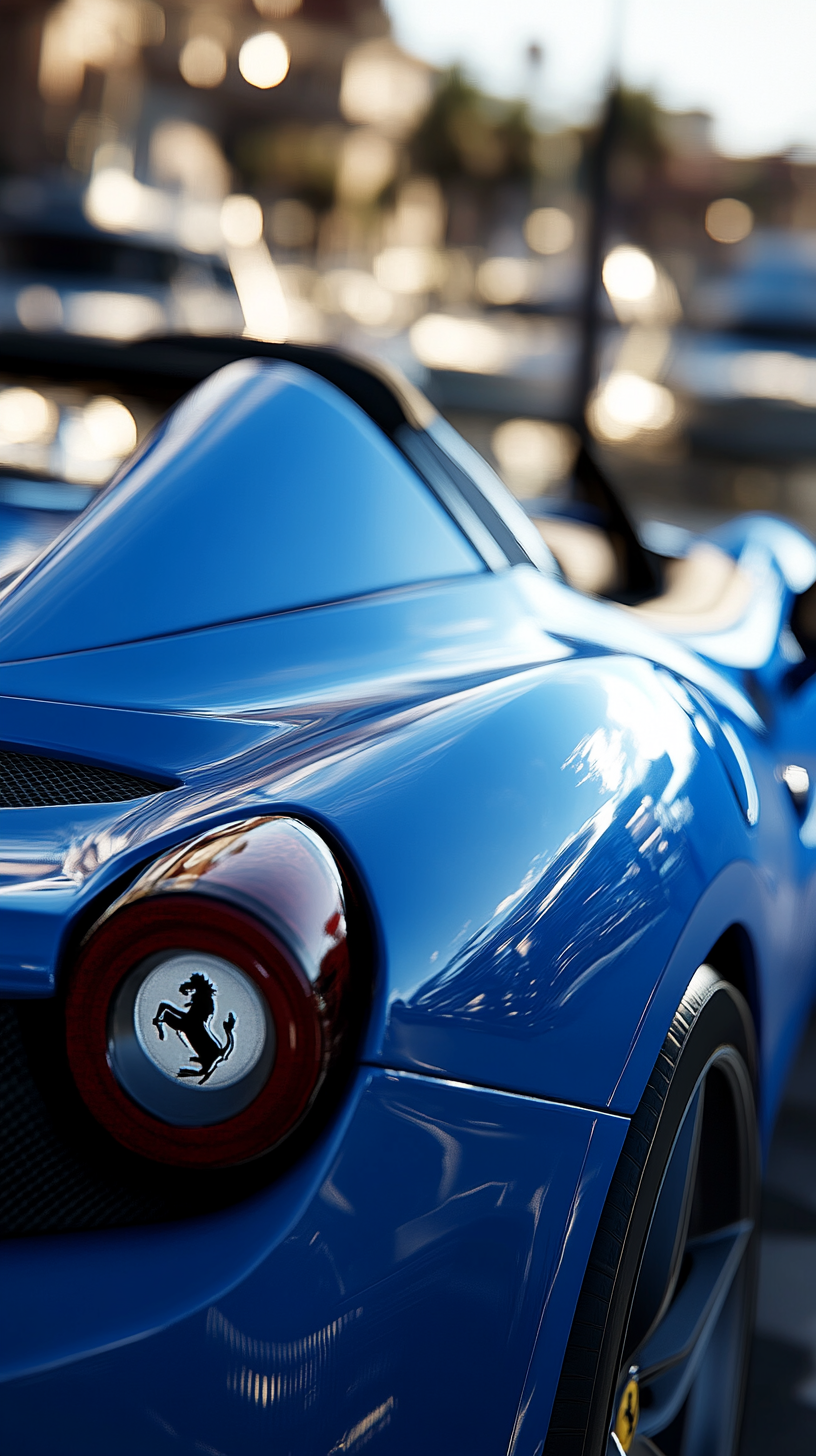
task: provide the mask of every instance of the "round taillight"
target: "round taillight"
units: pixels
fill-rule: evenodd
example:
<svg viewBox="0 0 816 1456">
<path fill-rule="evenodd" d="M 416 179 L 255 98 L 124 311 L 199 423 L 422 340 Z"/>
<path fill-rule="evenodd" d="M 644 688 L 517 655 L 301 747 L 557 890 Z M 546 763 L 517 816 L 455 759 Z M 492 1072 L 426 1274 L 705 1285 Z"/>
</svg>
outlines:
<svg viewBox="0 0 816 1456">
<path fill-rule="evenodd" d="M 234 825 L 197 838 L 157 860 L 121 900 L 111 907 L 86 937 L 72 974 L 66 1005 L 68 1058 L 79 1092 L 98 1121 L 128 1149 L 152 1160 L 191 1167 L 224 1166 L 245 1162 L 272 1150 L 302 1121 L 333 1069 L 339 1066 L 353 1021 L 344 885 L 336 863 L 321 839 L 309 827 L 289 818 L 275 817 Z"/>
</svg>

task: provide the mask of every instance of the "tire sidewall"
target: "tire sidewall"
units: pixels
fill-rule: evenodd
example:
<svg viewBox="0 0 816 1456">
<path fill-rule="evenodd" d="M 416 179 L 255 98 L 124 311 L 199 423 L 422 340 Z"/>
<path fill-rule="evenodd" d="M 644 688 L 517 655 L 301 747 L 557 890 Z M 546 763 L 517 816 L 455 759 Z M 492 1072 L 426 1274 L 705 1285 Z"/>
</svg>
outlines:
<svg viewBox="0 0 816 1456">
<path fill-rule="evenodd" d="M 584 1447 L 587 1456 L 604 1456 L 635 1286 L 647 1238 L 668 1163 L 687 1110 L 698 1086 L 712 1064 L 721 1064 L 745 1102 L 748 1113 L 742 1135 L 747 1139 L 740 1162 L 749 1185 L 745 1192 L 756 1224 L 758 1208 L 759 1166 L 755 1093 L 756 1071 L 755 1042 L 751 1014 L 741 994 L 703 966 L 693 978 L 631 1126 L 629 1134 L 646 1138 L 650 1111 L 655 1125 L 642 1167 L 617 1266 L 597 1364 Z M 680 1046 L 673 1069 L 666 1049 L 685 1005 L 698 999 L 699 1003 Z M 649 1106 L 649 1093 L 662 1070 L 669 1078 L 666 1093 L 656 1114 Z M 755 1285 L 757 1235 L 747 1256 L 750 1268 L 752 1314 Z M 751 1320 L 746 1322 L 746 1343 L 750 1336 Z M 736 1408 L 741 1409 L 742 1391 Z"/>
</svg>

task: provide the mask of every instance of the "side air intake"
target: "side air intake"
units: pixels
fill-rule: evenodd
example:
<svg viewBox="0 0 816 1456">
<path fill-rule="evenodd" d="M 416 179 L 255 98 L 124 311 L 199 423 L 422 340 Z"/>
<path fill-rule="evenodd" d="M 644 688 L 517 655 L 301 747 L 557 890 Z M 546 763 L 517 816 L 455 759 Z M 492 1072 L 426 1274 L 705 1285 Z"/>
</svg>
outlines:
<svg viewBox="0 0 816 1456">
<path fill-rule="evenodd" d="M 25 753 L 0 749 L 0 808 L 38 807 L 127 801 L 163 792 L 167 785 L 135 777 L 117 770 Z"/>
</svg>

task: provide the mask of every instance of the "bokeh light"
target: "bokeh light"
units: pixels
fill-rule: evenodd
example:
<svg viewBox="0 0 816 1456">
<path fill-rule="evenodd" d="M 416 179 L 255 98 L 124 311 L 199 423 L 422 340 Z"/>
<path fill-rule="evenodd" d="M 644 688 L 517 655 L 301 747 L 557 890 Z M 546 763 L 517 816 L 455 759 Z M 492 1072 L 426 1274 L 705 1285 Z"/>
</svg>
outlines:
<svg viewBox="0 0 816 1456">
<path fill-rule="evenodd" d="M 245 320 L 244 335 L 272 342 L 281 341 L 287 337 L 289 325 L 289 310 L 278 272 L 264 241 L 261 239 L 252 245 L 230 246 L 229 257 L 232 276 Z"/>
<path fill-rule="evenodd" d="M 121 457 L 134 448 L 137 440 L 137 431 L 134 418 L 125 405 L 115 398 L 104 396 L 97 396 L 83 409 L 82 420 L 90 442 L 100 458 Z"/>
<path fill-rule="evenodd" d="M 64 409 L 59 431 L 59 439 L 63 455 L 63 468 L 66 479 L 99 485 L 109 478 L 116 466 L 137 445 L 138 433 L 135 420 L 131 412 L 121 401 L 109 396 L 95 396 L 83 404 L 69 405 Z"/>
<path fill-rule="evenodd" d="M 719 243 L 732 244 L 742 241 L 751 233 L 754 225 L 754 216 L 752 210 L 744 203 L 734 198 L 725 197 L 712 202 L 707 208 L 705 216 L 705 228 L 710 237 Z"/>
<path fill-rule="evenodd" d="M 428 247 L 394 246 L 382 251 L 374 260 L 374 274 L 380 284 L 396 293 L 410 295 L 424 293 L 435 287 L 442 279 L 442 261 L 437 250 Z"/>
<path fill-rule="evenodd" d="M 432 94 L 432 82 L 430 68 L 401 51 L 388 39 L 366 42 L 350 51 L 344 61 L 339 101 L 342 114 L 348 121 L 375 126 L 396 136 L 405 136 L 415 127 L 430 105 Z"/>
<path fill-rule="evenodd" d="M 578 444 L 577 437 L 569 427 L 545 421 L 527 418 L 516 418 L 505 421 L 494 430 L 491 439 L 491 447 L 505 483 L 522 499 L 528 499 L 542 493 L 568 475 L 574 462 Z"/>
<path fill-rule="evenodd" d="M 225 240 L 230 246 L 242 248 L 249 247 L 259 242 L 263 234 L 263 212 L 261 206 L 253 196 L 241 194 L 233 194 L 225 199 L 220 212 L 220 225 Z"/>
<path fill-rule="evenodd" d="M 672 392 L 664 386 L 625 370 L 613 372 L 599 390 L 590 409 L 590 423 L 595 435 L 610 441 L 623 441 L 632 439 L 641 431 L 655 432 L 665 429 L 675 419 L 676 405 Z"/>
<path fill-rule="evenodd" d="M 149 146 L 149 163 L 151 172 L 156 181 L 181 191 L 187 197 L 220 202 L 230 189 L 230 170 L 216 135 L 200 124 L 170 116 L 156 125 L 151 131 Z"/>
<path fill-rule="evenodd" d="M 355 128 L 348 133 L 343 141 L 337 177 L 337 192 L 342 199 L 354 203 L 366 203 L 376 198 L 393 179 L 398 165 L 398 154 L 392 141 L 373 128 Z"/>
<path fill-rule="evenodd" d="M 728 370 L 728 379 L 735 394 L 751 398 L 785 401 L 807 408 L 816 408 L 816 360 L 780 350 L 744 350 L 731 357 Z"/>
<path fill-rule="evenodd" d="M 34 284 L 20 290 L 15 301 L 15 309 L 19 322 L 25 329 L 44 332 L 60 329 L 64 322 L 64 308 L 59 294 L 51 285 L 41 284 Z"/>
<path fill-rule="evenodd" d="M 281 36 L 275 32 L 267 31 L 255 35 L 247 39 L 240 48 L 238 62 L 240 73 L 249 84 L 260 89 L 270 89 L 281 84 L 288 74 L 290 63 L 289 49 Z"/>
<path fill-rule="evenodd" d="M 359 324 L 372 328 L 382 328 L 390 322 L 394 309 L 393 295 L 373 275 L 361 269 L 346 268 L 329 270 L 322 279 L 319 294 L 323 305 L 331 311 L 342 312 Z"/>
<path fill-rule="evenodd" d="M 227 69 L 227 56 L 224 47 L 218 39 L 204 34 L 192 36 L 185 44 L 179 54 L 179 69 L 183 78 L 190 86 L 203 89 L 216 88 L 224 80 Z"/>
<path fill-rule="evenodd" d="M 572 218 L 564 209 L 553 207 L 541 207 L 531 211 L 524 224 L 524 237 L 531 250 L 543 255 L 554 255 L 565 251 L 572 246 L 575 236 L 575 226 Z"/>
<path fill-rule="evenodd" d="M 85 208 L 88 219 L 98 226 L 110 230 L 131 227 L 138 222 L 142 205 L 143 187 L 129 172 L 121 168 L 111 167 L 102 169 L 93 178 L 86 193 Z"/>
<path fill-rule="evenodd" d="M 71 292 L 64 299 L 65 324 L 67 331 L 79 335 L 125 341 L 139 338 L 166 331 L 167 321 L 164 309 L 157 299 L 141 293 L 90 289 Z"/>
<path fill-rule="evenodd" d="M 498 305 L 511 305 L 523 301 L 528 294 L 530 283 L 530 269 L 527 260 L 522 258 L 497 256 L 486 260 L 480 265 L 477 274 L 477 285 L 480 295 L 486 302 Z"/>
<path fill-rule="evenodd" d="M 11 387 L 0 392 L 0 435 L 4 440 L 15 444 L 24 443 L 46 443 L 53 439 L 59 421 L 59 413 L 54 403 L 38 391 L 27 387 Z"/>
<path fill-rule="evenodd" d="M 223 234 L 220 218 L 220 208 L 211 203 L 184 198 L 179 204 L 176 220 L 176 235 L 181 246 L 194 253 L 211 255 L 219 252 L 223 242 Z"/>
<path fill-rule="evenodd" d="M 657 271 L 651 259 L 642 249 L 629 245 L 619 245 L 611 250 L 604 263 L 602 277 L 607 291 L 613 301 L 638 302 L 648 299 L 655 289 L 657 282 Z"/>
<path fill-rule="evenodd" d="M 511 359 L 512 351 L 507 340 L 500 330 L 482 320 L 432 313 L 418 320 L 410 329 L 410 344 L 417 359 L 428 368 L 453 370 L 469 373 L 500 373 Z"/>
<path fill-rule="evenodd" d="M 53 104 L 66 104 L 81 95 L 87 67 L 99 70 L 123 69 L 135 63 L 141 47 L 160 44 L 165 34 L 164 10 L 153 0 L 64 0 L 51 9 L 45 20 L 40 51 L 39 87 L 44 99 Z"/>
</svg>

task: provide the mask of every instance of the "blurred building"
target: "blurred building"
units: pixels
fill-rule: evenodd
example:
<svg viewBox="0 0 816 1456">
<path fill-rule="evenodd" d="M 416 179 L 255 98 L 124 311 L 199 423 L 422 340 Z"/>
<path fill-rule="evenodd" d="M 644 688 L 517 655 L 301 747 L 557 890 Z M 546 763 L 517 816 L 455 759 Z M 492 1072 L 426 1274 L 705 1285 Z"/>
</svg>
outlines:
<svg viewBox="0 0 816 1456">
<path fill-rule="evenodd" d="M 257 337 L 336 343 L 377 354 L 403 367 L 494 461 L 519 495 L 546 493 L 571 466 L 591 209 L 602 203 L 603 276 L 595 296 L 599 322 L 595 386 L 587 414 L 590 430 L 634 500 L 660 489 L 667 509 L 675 499 L 726 512 L 736 504 L 773 504 L 802 513 L 810 509 L 809 462 L 816 452 L 816 158 L 801 154 L 734 161 L 717 153 L 706 114 L 664 112 L 649 95 L 619 92 L 601 194 L 592 175 L 596 128 L 565 127 L 546 115 L 546 67 L 533 89 L 542 106 L 488 96 L 456 70 L 442 74 L 395 45 L 379 0 L 0 0 L 0 230 L 18 239 L 5 247 L 3 327 L 59 328 L 126 338 L 173 329 L 215 332 L 240 328 Z M 9 259 L 24 250 L 37 213 L 37 228 L 97 239 L 98 255 L 147 273 L 161 262 L 165 287 L 119 283 L 119 310 L 75 299 L 112 294 L 109 280 L 11 278 Z M 541 53 L 532 46 L 523 65 L 541 68 Z M 241 309 L 228 301 L 230 275 Z"/>
</svg>

